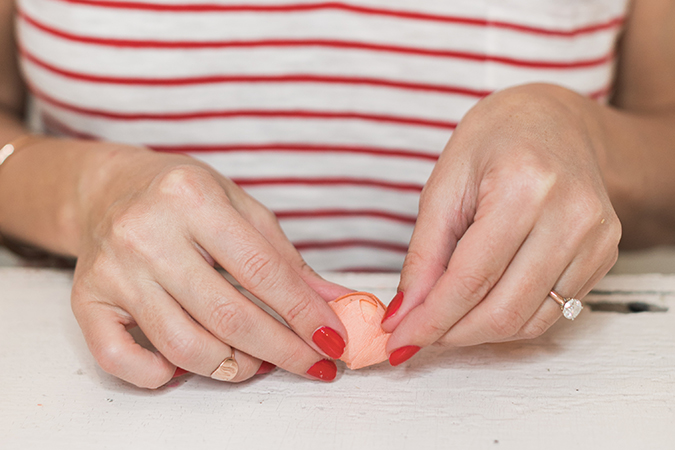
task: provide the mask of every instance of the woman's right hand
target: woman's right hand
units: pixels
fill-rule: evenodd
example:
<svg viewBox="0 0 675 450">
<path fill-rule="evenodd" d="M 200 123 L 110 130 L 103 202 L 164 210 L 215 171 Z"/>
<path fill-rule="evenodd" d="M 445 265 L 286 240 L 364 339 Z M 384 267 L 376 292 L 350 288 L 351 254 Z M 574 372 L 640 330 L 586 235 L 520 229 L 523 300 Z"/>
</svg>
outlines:
<svg viewBox="0 0 675 450">
<path fill-rule="evenodd" d="M 96 145 L 101 168 L 86 175 L 81 195 L 81 238 L 72 294 L 72 307 L 92 354 L 105 371 L 140 387 L 157 388 L 171 379 L 177 367 L 208 377 L 224 360 L 233 354 L 240 369 L 232 381 L 242 381 L 255 375 L 264 360 L 301 376 L 328 381 L 335 377 L 335 364 L 325 358 L 338 358 L 343 351 L 347 334 L 341 322 L 325 302 L 350 291 L 324 280 L 309 268 L 281 230 L 274 215 L 233 183 L 203 164 L 187 156 L 164 154 L 116 144 L 72 142 L 73 145 Z M 279 314 L 288 323 L 287 327 L 247 299 L 213 267 L 217 264 L 224 268 L 245 288 Z M 158 351 L 153 352 L 138 345 L 127 330 L 138 325 Z"/>
</svg>

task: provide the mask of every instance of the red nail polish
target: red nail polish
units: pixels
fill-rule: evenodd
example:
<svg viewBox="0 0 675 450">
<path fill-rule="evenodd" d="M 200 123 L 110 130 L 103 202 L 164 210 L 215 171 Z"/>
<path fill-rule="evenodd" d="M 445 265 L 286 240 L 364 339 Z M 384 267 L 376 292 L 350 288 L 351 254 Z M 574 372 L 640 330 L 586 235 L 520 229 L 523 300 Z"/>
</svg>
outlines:
<svg viewBox="0 0 675 450">
<path fill-rule="evenodd" d="M 337 360 L 343 354 L 345 347 L 345 343 L 341 336 L 334 330 L 328 327 L 321 327 L 314 332 L 312 338 L 313 340 L 319 347 L 324 352 L 330 357 Z"/>
<path fill-rule="evenodd" d="M 273 364 L 266 361 L 263 361 L 255 375 L 260 375 L 268 373 L 272 371 L 277 367 Z"/>
<path fill-rule="evenodd" d="M 334 362 L 330 360 L 321 360 L 313 365 L 306 373 L 309 375 L 319 379 L 323 381 L 331 381 L 335 379 L 337 372 L 337 368 Z"/>
<path fill-rule="evenodd" d="M 383 317 L 382 322 L 383 323 L 389 318 L 395 314 L 399 309 L 402 304 L 404 293 L 399 291 L 391 301 L 388 306 Z"/>
<path fill-rule="evenodd" d="M 389 361 L 392 366 L 397 366 L 401 364 L 409 359 L 417 353 L 421 348 L 418 346 L 406 346 L 398 349 L 390 354 Z"/>
<path fill-rule="evenodd" d="M 188 371 L 179 367 L 177 367 L 172 377 L 173 378 L 175 378 L 185 374 L 189 373 Z"/>
</svg>

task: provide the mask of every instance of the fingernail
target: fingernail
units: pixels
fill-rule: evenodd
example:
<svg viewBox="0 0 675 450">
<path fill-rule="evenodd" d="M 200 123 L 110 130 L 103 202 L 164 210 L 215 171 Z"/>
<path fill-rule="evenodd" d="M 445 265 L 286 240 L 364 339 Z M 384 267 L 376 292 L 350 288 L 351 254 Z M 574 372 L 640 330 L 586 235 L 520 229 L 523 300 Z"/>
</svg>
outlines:
<svg viewBox="0 0 675 450">
<path fill-rule="evenodd" d="M 418 346 L 406 346 L 398 349 L 390 354 L 389 361 L 392 366 L 397 366 L 401 364 L 409 359 L 417 353 L 421 348 Z"/>
<path fill-rule="evenodd" d="M 321 327 L 314 332 L 312 338 L 313 340 L 319 347 L 324 352 L 330 357 L 337 360 L 343 354 L 345 347 L 345 343 L 341 336 L 334 330 L 328 327 Z"/>
<path fill-rule="evenodd" d="M 189 373 L 188 371 L 179 367 L 177 367 L 172 377 L 173 378 L 175 378 L 185 374 Z"/>
<path fill-rule="evenodd" d="M 402 303 L 403 297 L 403 292 L 399 291 L 391 301 L 387 307 L 386 311 L 381 323 L 383 323 L 389 318 L 395 314 L 399 309 Z"/>
<path fill-rule="evenodd" d="M 266 361 L 263 361 L 255 375 L 260 375 L 268 373 L 272 371 L 277 367 L 273 364 Z"/>
<path fill-rule="evenodd" d="M 330 360 L 321 360 L 313 365 L 306 373 L 309 375 L 319 379 L 323 381 L 331 381 L 335 379 L 337 372 L 337 368 L 334 362 Z"/>
</svg>

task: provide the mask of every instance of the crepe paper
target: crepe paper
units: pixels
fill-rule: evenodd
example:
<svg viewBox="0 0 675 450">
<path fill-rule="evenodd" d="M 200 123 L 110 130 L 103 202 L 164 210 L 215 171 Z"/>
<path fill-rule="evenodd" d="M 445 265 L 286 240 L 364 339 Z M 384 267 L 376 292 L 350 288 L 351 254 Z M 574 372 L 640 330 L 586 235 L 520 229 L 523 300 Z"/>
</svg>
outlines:
<svg viewBox="0 0 675 450">
<path fill-rule="evenodd" d="M 385 306 L 375 295 L 365 292 L 355 292 L 338 298 L 328 303 L 338 316 L 346 328 L 348 335 L 347 343 L 344 353 L 340 359 L 346 363 L 347 367 L 353 370 L 376 364 L 387 360 L 386 345 L 390 334 L 383 331 L 381 327 L 381 322 L 386 310 Z"/>
</svg>

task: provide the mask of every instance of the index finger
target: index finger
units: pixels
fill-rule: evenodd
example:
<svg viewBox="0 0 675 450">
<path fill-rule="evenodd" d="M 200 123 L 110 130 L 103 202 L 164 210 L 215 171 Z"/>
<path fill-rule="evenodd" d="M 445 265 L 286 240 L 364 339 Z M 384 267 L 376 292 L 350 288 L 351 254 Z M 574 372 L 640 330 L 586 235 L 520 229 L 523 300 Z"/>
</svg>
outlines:
<svg viewBox="0 0 675 450">
<path fill-rule="evenodd" d="M 213 208 L 208 221 L 200 221 L 200 226 L 191 227 L 194 239 L 226 270 L 246 289 L 277 312 L 297 335 L 318 352 L 335 359 L 341 356 L 346 345 L 347 333 L 342 323 L 320 295 L 312 289 L 307 284 L 276 249 L 228 203 L 224 202 L 218 207 Z"/>
</svg>

